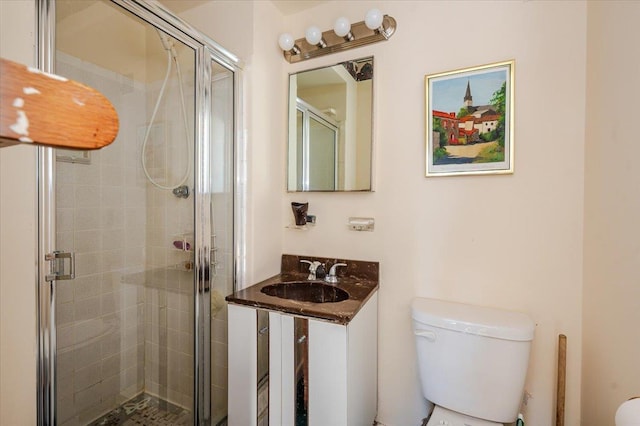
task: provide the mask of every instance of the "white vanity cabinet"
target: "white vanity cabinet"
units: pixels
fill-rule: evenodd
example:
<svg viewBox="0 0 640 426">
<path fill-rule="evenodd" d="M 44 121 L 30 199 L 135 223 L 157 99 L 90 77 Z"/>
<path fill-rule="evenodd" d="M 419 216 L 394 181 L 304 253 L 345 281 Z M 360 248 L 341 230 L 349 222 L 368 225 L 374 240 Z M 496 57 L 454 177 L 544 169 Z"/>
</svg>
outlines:
<svg viewBox="0 0 640 426">
<path fill-rule="evenodd" d="M 302 423 L 311 426 L 370 426 L 374 421 L 377 409 L 377 292 L 374 292 L 352 319 L 345 325 L 299 315 L 294 315 L 273 310 L 268 311 L 268 363 L 269 367 L 268 388 L 268 425 L 275 426 L 294 426 Z M 228 420 L 230 426 L 267 425 L 265 420 L 258 421 L 258 415 L 266 401 L 266 387 L 258 393 L 258 360 L 261 355 L 258 350 L 258 309 L 247 305 L 229 304 L 229 409 Z M 309 375 L 305 380 L 306 386 L 300 386 L 299 380 L 301 368 Z M 304 320 L 304 336 L 294 329 Z M 302 412 L 306 420 L 295 420 Z M 296 345 L 303 345 L 304 349 L 296 349 Z M 304 409 L 299 408 L 304 402 Z"/>
</svg>

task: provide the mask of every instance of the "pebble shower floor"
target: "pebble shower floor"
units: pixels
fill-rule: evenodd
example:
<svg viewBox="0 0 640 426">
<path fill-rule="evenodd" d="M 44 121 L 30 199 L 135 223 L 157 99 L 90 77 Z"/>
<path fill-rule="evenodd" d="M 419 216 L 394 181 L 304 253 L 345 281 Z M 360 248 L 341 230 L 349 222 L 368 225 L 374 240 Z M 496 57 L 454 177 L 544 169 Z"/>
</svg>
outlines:
<svg viewBox="0 0 640 426">
<path fill-rule="evenodd" d="M 89 424 L 89 426 L 110 426 L 155 425 L 162 426 L 167 425 L 188 425 L 192 423 L 191 415 L 187 410 L 152 396 L 145 394 L 140 394 L 122 405 Z"/>
</svg>

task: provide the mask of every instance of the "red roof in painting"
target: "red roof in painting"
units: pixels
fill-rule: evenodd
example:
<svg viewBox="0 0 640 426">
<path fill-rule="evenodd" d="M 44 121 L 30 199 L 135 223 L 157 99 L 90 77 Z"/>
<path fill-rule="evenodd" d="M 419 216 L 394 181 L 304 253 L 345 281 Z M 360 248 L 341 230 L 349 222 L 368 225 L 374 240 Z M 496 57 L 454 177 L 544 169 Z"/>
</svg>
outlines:
<svg viewBox="0 0 640 426">
<path fill-rule="evenodd" d="M 448 113 L 446 112 L 435 110 L 433 110 L 432 113 L 434 117 L 450 119 L 455 119 L 457 120 L 455 112 Z"/>
<path fill-rule="evenodd" d="M 467 116 L 460 118 L 459 121 L 462 122 L 472 121 L 475 123 L 480 123 L 488 121 L 495 121 L 499 120 L 500 116 L 501 115 L 487 115 L 480 118 L 477 118 L 472 115 L 467 115 Z"/>
</svg>

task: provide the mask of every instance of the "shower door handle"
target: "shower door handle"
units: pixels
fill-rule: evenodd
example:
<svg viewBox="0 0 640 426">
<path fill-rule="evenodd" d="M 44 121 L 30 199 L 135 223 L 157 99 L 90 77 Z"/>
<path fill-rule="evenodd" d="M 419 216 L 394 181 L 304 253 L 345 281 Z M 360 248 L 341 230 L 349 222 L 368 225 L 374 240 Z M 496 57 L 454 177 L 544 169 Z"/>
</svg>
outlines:
<svg viewBox="0 0 640 426">
<path fill-rule="evenodd" d="M 213 275 L 215 276 L 217 272 L 218 264 L 217 256 L 218 248 L 216 244 L 216 234 L 212 234 L 211 237 L 210 259 L 210 261 L 211 267 L 213 271 Z"/>
<path fill-rule="evenodd" d="M 45 276 L 45 281 L 49 282 L 56 280 L 71 280 L 75 278 L 75 253 L 71 252 L 54 251 L 45 255 L 45 261 L 50 261 L 50 273 Z M 69 259 L 69 272 L 65 274 L 65 259 Z"/>
</svg>

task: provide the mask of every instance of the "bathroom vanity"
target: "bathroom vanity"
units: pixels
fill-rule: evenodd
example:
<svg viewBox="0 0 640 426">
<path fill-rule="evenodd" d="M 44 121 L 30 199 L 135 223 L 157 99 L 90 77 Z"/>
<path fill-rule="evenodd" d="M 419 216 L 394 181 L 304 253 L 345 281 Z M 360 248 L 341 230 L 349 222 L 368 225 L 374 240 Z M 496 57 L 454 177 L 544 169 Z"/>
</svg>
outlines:
<svg viewBox="0 0 640 426">
<path fill-rule="evenodd" d="M 378 263 L 349 260 L 287 255 L 283 255 L 280 274 L 228 296 L 229 310 L 229 425 L 371 425 L 375 419 L 377 407 L 377 309 Z M 338 270 L 338 284 L 328 284 L 318 280 L 309 280 L 308 265 L 301 263 L 302 259 L 321 262 L 329 266 L 340 262 L 348 265 Z"/>
</svg>

